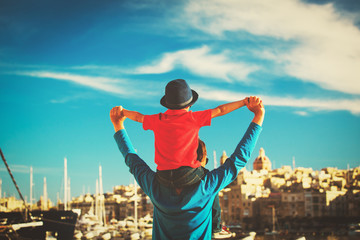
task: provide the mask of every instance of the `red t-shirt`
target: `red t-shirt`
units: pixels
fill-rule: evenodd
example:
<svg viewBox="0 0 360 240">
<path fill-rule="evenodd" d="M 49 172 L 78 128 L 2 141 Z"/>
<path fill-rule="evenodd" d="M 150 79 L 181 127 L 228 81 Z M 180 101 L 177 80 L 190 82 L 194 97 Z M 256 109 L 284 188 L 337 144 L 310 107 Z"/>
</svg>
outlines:
<svg viewBox="0 0 360 240">
<path fill-rule="evenodd" d="M 143 126 L 144 130 L 151 130 L 154 132 L 155 142 L 155 161 L 158 170 L 166 170 L 175 169 L 185 165 L 194 168 L 200 167 L 200 163 L 197 159 L 198 135 L 199 129 L 204 126 L 211 126 L 211 109 L 208 110 L 195 112 L 183 110 L 167 110 L 166 112 L 152 115 L 147 115 L 144 117 Z"/>
</svg>

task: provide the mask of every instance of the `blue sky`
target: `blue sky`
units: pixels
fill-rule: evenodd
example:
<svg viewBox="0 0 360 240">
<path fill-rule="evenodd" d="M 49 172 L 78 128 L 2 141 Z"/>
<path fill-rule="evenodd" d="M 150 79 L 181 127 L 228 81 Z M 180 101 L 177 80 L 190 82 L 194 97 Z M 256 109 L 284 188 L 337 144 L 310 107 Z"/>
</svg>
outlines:
<svg viewBox="0 0 360 240">
<path fill-rule="evenodd" d="M 261 96 L 266 107 L 266 117 L 262 134 L 247 169 L 252 170 L 252 162 L 262 146 L 275 167 L 292 164 L 292 157 L 296 159 L 296 166 L 309 167 L 318 170 L 328 166 L 343 169 L 360 166 L 358 151 L 360 140 L 360 6 L 359 1 L 310 1 L 288 0 L 217 1 L 213 0 L 179 1 L 152 0 L 94 1 L 20 1 L 0 0 L 0 146 L 24 195 L 29 196 L 29 167 L 34 169 L 34 197 L 38 200 L 43 190 L 43 177 L 47 178 L 48 191 L 52 201 L 63 197 L 63 173 L 64 157 L 68 158 L 68 173 L 71 183 L 71 196 L 77 196 L 84 192 L 95 193 L 95 184 L 98 177 L 98 166 L 102 165 L 104 190 L 108 192 L 116 185 L 126 185 L 133 182 L 113 139 L 113 128 L 108 116 L 112 107 L 118 105 L 147 114 L 166 111 L 159 103 L 167 82 L 177 78 L 186 79 L 191 87 L 199 93 L 199 99 L 192 109 L 201 110 L 215 107 L 223 103 L 254 95 Z M 241 109 L 213 120 L 212 126 L 201 129 L 200 136 L 207 144 L 210 160 L 215 150 L 218 158 L 224 150 L 230 154 L 252 118 L 252 114 L 246 109 Z M 140 124 L 127 119 L 126 126 L 138 152 L 155 170 L 152 132 L 143 130 Z M 4 166 L 0 166 L 1 189 L 8 195 L 18 196 Z"/>
</svg>

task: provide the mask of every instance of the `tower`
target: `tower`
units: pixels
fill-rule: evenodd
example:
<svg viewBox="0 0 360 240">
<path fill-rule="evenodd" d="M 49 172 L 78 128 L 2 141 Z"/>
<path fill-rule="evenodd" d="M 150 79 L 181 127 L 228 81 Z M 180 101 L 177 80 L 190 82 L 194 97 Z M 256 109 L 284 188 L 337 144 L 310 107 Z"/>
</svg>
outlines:
<svg viewBox="0 0 360 240">
<path fill-rule="evenodd" d="M 67 178 L 67 159 L 65 156 L 64 161 L 64 209 L 65 211 L 68 210 L 67 207 L 68 195 L 68 191 L 67 189 L 68 185 Z"/>
<path fill-rule="evenodd" d="M 228 157 L 229 156 L 227 156 L 225 151 L 223 151 L 223 153 L 220 159 L 220 165 L 223 165 L 226 160 Z"/>
<path fill-rule="evenodd" d="M 33 185 L 34 187 L 33 180 L 33 169 L 31 165 L 30 170 L 30 200 L 29 198 L 30 202 L 29 204 L 30 206 L 30 210 L 32 210 L 33 198 L 32 194 L 33 192 Z"/>
<path fill-rule="evenodd" d="M 44 177 L 43 195 L 42 210 L 46 210 L 44 211 L 48 210 L 48 199 L 47 190 L 47 186 L 46 177 Z"/>
<path fill-rule="evenodd" d="M 267 156 L 265 154 L 265 150 L 262 148 L 260 148 L 259 155 L 254 161 L 253 166 L 253 170 L 260 171 L 260 170 L 264 170 L 271 171 L 271 162 Z"/>
</svg>

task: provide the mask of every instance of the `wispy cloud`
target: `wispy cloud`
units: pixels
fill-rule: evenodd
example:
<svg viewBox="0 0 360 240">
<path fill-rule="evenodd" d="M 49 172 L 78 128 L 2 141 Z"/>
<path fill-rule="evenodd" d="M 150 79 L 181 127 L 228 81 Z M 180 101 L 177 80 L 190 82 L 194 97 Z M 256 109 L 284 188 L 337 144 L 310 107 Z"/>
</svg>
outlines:
<svg viewBox="0 0 360 240">
<path fill-rule="evenodd" d="M 207 0 L 190 1 L 186 8 L 186 15 L 183 20 L 188 22 L 192 26 L 206 33 L 219 36 L 227 32 L 238 32 L 245 31 L 260 37 L 270 37 L 284 41 L 294 42 L 293 48 L 285 52 L 277 51 L 280 49 L 267 49 L 267 53 L 272 52 L 278 62 L 282 63 L 287 74 L 303 80 L 315 83 L 323 88 L 354 94 L 360 94 L 360 31 L 354 24 L 351 18 L 343 13 L 341 14 L 336 11 L 332 4 L 318 5 L 305 3 L 299 0 L 270 0 L 266 1 L 258 0 L 249 1 L 245 0 L 229 1 Z M 270 55 L 265 53 L 264 57 Z"/>
<path fill-rule="evenodd" d="M 61 173 L 62 171 L 62 169 L 58 168 L 38 167 L 33 167 L 33 173 L 36 174 L 48 174 Z M 14 164 L 9 166 L 11 170 L 12 174 L 13 173 L 30 174 L 30 166 L 22 165 L 18 165 Z M 3 167 L 1 167 L 0 170 L 2 172 L 7 172 L 7 169 Z"/>
<path fill-rule="evenodd" d="M 57 104 L 61 104 L 69 102 L 76 100 L 82 99 L 86 99 L 90 98 L 90 95 L 88 94 L 78 94 L 70 96 L 65 96 L 61 98 L 55 99 L 50 100 L 51 103 Z"/>
<path fill-rule="evenodd" d="M 279 97 L 270 96 L 262 95 L 258 95 L 264 100 L 264 105 L 268 106 L 289 107 L 301 109 L 306 109 L 309 111 L 317 112 L 318 111 L 346 111 L 350 112 L 355 115 L 360 115 L 360 99 L 323 99 L 311 98 L 313 99 L 305 98 Z M 197 90 L 203 99 L 211 101 L 235 101 L 243 98 L 249 95 L 248 93 L 235 92 L 226 90 L 220 90 L 211 88 L 207 86 L 201 85 L 193 85 Z M 297 111 L 299 115 L 304 115 L 298 111 Z"/>
<path fill-rule="evenodd" d="M 240 62 L 234 62 L 227 57 L 225 52 L 218 54 L 211 53 L 211 49 L 206 45 L 199 48 L 182 50 L 173 52 L 165 53 L 160 59 L 149 65 L 140 67 L 135 69 L 135 73 L 144 74 L 157 74 L 171 71 L 177 67 L 185 68 L 191 72 L 200 76 L 212 77 L 222 79 L 229 81 L 233 81 L 234 79 L 243 80 L 251 73 L 259 69 L 257 66 L 252 65 Z"/>
<path fill-rule="evenodd" d="M 160 93 L 158 83 L 147 82 L 147 89 L 137 90 L 142 83 L 127 84 L 125 80 L 102 77 L 97 77 L 77 75 L 66 73 L 62 73 L 39 71 L 35 71 L 33 72 L 22 72 L 18 74 L 41 78 L 47 78 L 68 81 L 98 90 L 107 92 L 120 94 L 124 97 L 129 97 L 142 92 L 141 97 L 146 98 Z M 260 95 L 267 106 L 290 107 L 297 109 L 295 113 L 299 115 L 305 115 L 303 109 L 310 111 L 348 111 L 356 115 L 360 115 L 360 99 L 333 99 L 305 98 L 283 97 L 279 97 L 268 95 Z M 203 100 L 214 101 L 235 101 L 249 95 L 248 93 L 243 93 L 236 91 L 223 90 L 218 87 L 212 87 L 211 85 L 195 84 L 191 84 L 201 95 Z M 73 99 L 70 97 L 64 97 L 63 99 L 57 100 L 52 100 L 53 103 L 63 103 Z"/>
<path fill-rule="evenodd" d="M 30 168 L 29 166 L 21 165 L 12 165 L 10 166 L 9 166 L 11 170 L 11 172 L 18 173 L 30 173 Z M 7 172 L 7 169 L 2 167 L 0 169 L 1 172 Z"/>
<path fill-rule="evenodd" d="M 42 71 L 34 71 L 30 72 L 19 72 L 18 75 L 24 75 L 39 78 L 47 78 L 66 81 L 72 82 L 78 84 L 107 92 L 119 94 L 126 95 L 129 93 L 123 88 L 119 87 L 120 83 L 126 83 L 126 81 L 119 79 L 115 79 L 103 77 L 86 76 L 67 73 L 50 72 Z"/>
<path fill-rule="evenodd" d="M 96 76 L 76 74 L 67 72 L 38 71 L 37 71 L 19 71 L 15 73 L 18 75 L 30 76 L 36 78 L 46 78 L 55 80 L 66 81 L 96 90 L 118 95 L 125 98 L 133 97 L 136 96 L 136 98 L 145 98 L 153 96 L 159 93 L 158 86 L 154 87 L 154 85 L 151 81 L 147 81 L 146 83 L 142 80 L 138 81 L 134 79 L 130 80 L 121 78 L 112 78 L 101 76 L 99 76 L 97 71 Z M 79 94 L 77 95 L 69 96 L 65 96 L 59 99 L 53 99 L 49 102 L 56 103 L 65 103 L 76 99 L 89 97 L 89 95 L 83 94 Z M 89 66 L 84 69 L 92 69 L 96 71 L 100 69 L 106 68 L 106 66 Z M 143 88 L 144 84 L 146 84 L 147 88 Z M 112 69 L 116 69 L 116 67 L 109 67 Z M 70 68 L 68 69 L 72 70 L 75 68 Z"/>
<path fill-rule="evenodd" d="M 310 114 L 308 112 L 304 111 L 295 111 L 294 113 L 301 116 L 307 116 Z"/>
<path fill-rule="evenodd" d="M 105 65 L 83 65 L 79 66 L 74 66 L 69 68 L 70 70 L 81 71 L 85 71 L 88 73 L 93 73 L 100 74 L 105 72 L 109 75 L 119 75 L 129 73 L 129 69 L 128 68 L 124 68 L 117 66 L 113 65 L 109 66 Z M 130 73 L 132 73 L 131 70 Z"/>
</svg>

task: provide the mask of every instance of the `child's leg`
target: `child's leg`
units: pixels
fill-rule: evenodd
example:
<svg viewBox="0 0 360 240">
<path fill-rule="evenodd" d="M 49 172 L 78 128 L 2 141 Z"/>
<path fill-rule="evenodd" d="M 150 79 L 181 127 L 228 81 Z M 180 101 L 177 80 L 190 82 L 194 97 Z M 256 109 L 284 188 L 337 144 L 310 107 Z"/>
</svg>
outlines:
<svg viewBox="0 0 360 240">
<path fill-rule="evenodd" d="M 171 170 L 157 171 L 156 173 L 156 177 L 160 184 L 173 187 L 180 188 L 192 185 L 198 182 L 205 176 L 205 172 L 204 168 L 201 167 L 197 168 L 193 168 L 185 166 L 184 166 L 177 169 Z"/>
<path fill-rule="evenodd" d="M 217 194 L 214 200 L 212 208 L 212 231 L 213 233 L 220 232 L 221 230 L 221 210 L 219 200 L 219 195 Z"/>
</svg>

